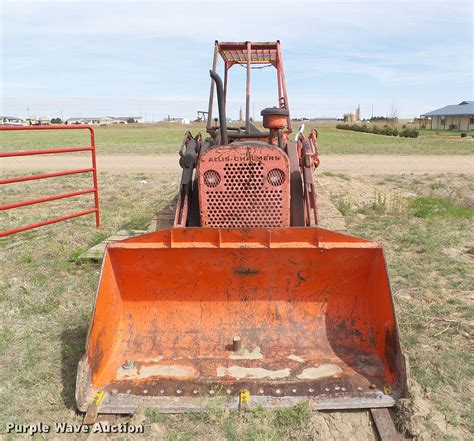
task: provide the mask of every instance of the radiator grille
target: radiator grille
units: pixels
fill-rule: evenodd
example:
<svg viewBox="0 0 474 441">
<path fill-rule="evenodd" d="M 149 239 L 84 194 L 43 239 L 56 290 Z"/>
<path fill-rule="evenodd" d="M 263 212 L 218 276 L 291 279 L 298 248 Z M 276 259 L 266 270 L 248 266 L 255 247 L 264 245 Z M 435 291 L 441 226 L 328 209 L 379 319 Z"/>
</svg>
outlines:
<svg viewBox="0 0 474 441">
<path fill-rule="evenodd" d="M 290 213 L 289 160 L 282 150 L 273 146 L 231 146 L 214 147 L 207 150 L 201 157 L 198 164 L 199 188 L 199 202 L 201 225 L 205 227 L 224 228 L 267 228 L 286 227 L 290 225 Z"/>
<path fill-rule="evenodd" d="M 262 163 L 226 163 L 223 168 L 224 174 L 223 178 L 224 190 L 206 189 L 206 199 L 208 210 L 207 226 L 213 227 L 230 228 L 253 227 L 278 227 L 282 225 L 283 210 L 282 195 L 283 191 L 274 187 L 271 189 L 265 188 L 264 168 Z"/>
</svg>

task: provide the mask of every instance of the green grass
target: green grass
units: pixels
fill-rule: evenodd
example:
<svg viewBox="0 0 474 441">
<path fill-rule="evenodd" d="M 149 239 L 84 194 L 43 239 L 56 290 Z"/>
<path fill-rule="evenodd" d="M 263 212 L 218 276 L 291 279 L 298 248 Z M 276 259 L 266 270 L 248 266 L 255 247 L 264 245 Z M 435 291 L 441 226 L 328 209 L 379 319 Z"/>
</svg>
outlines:
<svg viewBox="0 0 474 441">
<path fill-rule="evenodd" d="M 468 137 L 473 137 L 474 135 L 474 130 L 468 131 L 446 130 L 439 130 L 423 129 L 419 129 L 419 135 L 422 136 L 435 136 L 440 137 L 438 136 L 447 137 L 460 137 L 462 132 L 463 133 L 467 133 Z"/>
<path fill-rule="evenodd" d="M 341 214 L 346 215 L 350 210 L 352 205 L 350 199 L 347 197 L 341 197 L 339 198 L 335 198 L 334 202 L 337 208 L 341 213 Z"/>
<path fill-rule="evenodd" d="M 321 174 L 324 176 L 337 177 L 344 180 L 348 181 L 351 179 L 350 176 L 347 175 L 343 173 L 335 173 L 327 171 L 326 171 Z"/>
<path fill-rule="evenodd" d="M 176 415 L 161 414 L 153 410 L 148 410 L 146 414 L 148 424 L 158 423 L 166 432 L 167 439 L 183 440 L 188 439 L 208 439 L 212 437 L 218 439 L 226 439 L 230 441 L 248 440 L 249 441 L 285 440 L 293 438 L 298 439 L 311 439 L 309 425 L 312 415 L 308 402 L 293 407 L 284 408 L 273 411 L 266 410 L 258 406 L 241 412 L 225 410 L 219 405 L 212 404 L 208 412 L 203 413 Z"/>
<path fill-rule="evenodd" d="M 318 129 L 319 133 L 319 138 L 320 150 L 322 154 L 402 154 L 410 155 L 415 154 L 437 155 L 460 154 L 472 154 L 474 150 L 473 144 L 469 141 L 458 139 L 452 137 L 438 138 L 421 137 L 417 138 L 401 138 L 384 136 L 352 131 L 342 130 L 324 126 Z M 306 131 L 310 128 L 312 124 L 306 125 Z"/>
<path fill-rule="evenodd" d="M 456 203 L 450 200 L 429 196 L 415 197 L 409 202 L 414 211 L 413 212 L 414 216 L 422 218 L 427 218 L 435 216 L 447 216 L 457 218 L 467 219 L 472 218 L 474 212 L 472 209 L 456 205 Z M 440 188 L 439 186 L 434 188 Z"/>
<path fill-rule="evenodd" d="M 472 154 L 474 147 L 472 142 L 451 136 L 421 136 L 415 139 L 390 137 L 337 129 L 331 126 L 316 127 L 313 123 L 305 123 L 306 133 L 314 127 L 318 128 L 321 154 L 422 154 L 445 155 L 454 154 L 459 155 Z M 143 124 L 104 126 L 95 127 L 97 150 L 98 154 L 176 154 L 180 146 L 185 132 L 189 129 L 194 135 L 199 131 L 206 137 L 205 126 L 199 123 L 194 123 L 188 126 L 169 123 Z M 11 150 L 29 148 L 49 148 L 65 146 L 83 146 L 89 144 L 88 131 L 84 130 L 65 130 L 63 131 L 13 132 L 0 132 L 0 141 L 4 150 Z M 299 124 L 294 122 L 295 132 Z"/>
<path fill-rule="evenodd" d="M 289 430 L 296 428 L 305 426 L 309 421 L 311 417 L 311 411 L 308 403 L 303 403 L 292 408 L 287 408 L 281 409 L 276 411 L 276 422 L 279 427 L 283 427 Z"/>
<path fill-rule="evenodd" d="M 98 154 L 154 154 L 177 153 L 186 130 L 190 129 L 194 132 L 200 131 L 204 134 L 205 130 L 203 125 L 196 125 L 186 126 L 179 124 L 161 123 L 163 124 L 143 124 L 104 126 L 94 127 L 97 151 Z M 36 149 L 75 146 L 85 146 L 90 145 L 89 130 L 53 130 L 51 131 L 11 132 L 0 132 L 1 145 L 7 150 L 23 149 L 28 148 Z"/>
</svg>

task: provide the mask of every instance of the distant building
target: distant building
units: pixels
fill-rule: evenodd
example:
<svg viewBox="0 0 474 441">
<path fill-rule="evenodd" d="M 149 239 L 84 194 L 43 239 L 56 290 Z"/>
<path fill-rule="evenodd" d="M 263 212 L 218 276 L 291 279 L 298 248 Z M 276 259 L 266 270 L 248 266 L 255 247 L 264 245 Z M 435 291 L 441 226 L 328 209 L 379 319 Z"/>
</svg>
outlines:
<svg viewBox="0 0 474 441">
<path fill-rule="evenodd" d="M 50 120 L 49 117 L 45 116 L 34 116 L 30 117 L 25 120 L 27 124 L 32 125 L 48 125 L 50 124 Z"/>
<path fill-rule="evenodd" d="M 357 122 L 360 121 L 360 104 L 356 109 L 355 113 L 350 113 L 344 114 L 344 122 L 349 123 Z"/>
<path fill-rule="evenodd" d="M 49 117 L 45 116 L 34 116 L 24 119 L 16 117 L 8 116 L 0 116 L 0 125 L 49 125 L 50 121 Z"/>
<path fill-rule="evenodd" d="M 68 118 L 65 122 L 67 124 L 100 124 L 100 117 L 70 117 L 72 118 Z"/>
<path fill-rule="evenodd" d="M 66 124 L 78 124 L 99 125 L 122 124 L 132 123 L 132 121 L 135 123 L 143 123 L 144 119 L 141 117 L 132 116 L 120 117 L 102 116 L 104 117 L 71 117 L 66 120 Z"/>
<path fill-rule="evenodd" d="M 177 117 L 179 118 L 173 117 L 168 116 L 168 117 L 163 119 L 164 122 L 177 123 L 181 123 L 183 122 L 183 118 Z"/>
<path fill-rule="evenodd" d="M 99 124 L 102 125 L 122 124 L 127 124 L 127 119 L 123 119 L 118 117 L 113 117 L 105 116 L 107 117 L 103 117 L 99 118 Z"/>
<path fill-rule="evenodd" d="M 175 123 L 179 123 L 185 125 L 191 124 L 190 123 L 190 119 L 186 118 L 180 118 L 182 117 L 174 118 L 168 116 L 168 117 L 163 119 L 164 122 Z"/>
<path fill-rule="evenodd" d="M 424 125 L 420 120 L 419 124 L 425 128 L 436 130 L 454 130 L 465 131 L 474 130 L 474 101 L 463 101 L 456 105 L 448 105 L 439 109 L 428 112 L 420 116 L 424 121 Z"/>
<path fill-rule="evenodd" d="M 15 117 L 11 116 L 0 116 L 0 124 L 3 125 L 24 125 L 24 121 L 20 118 Z"/>
<path fill-rule="evenodd" d="M 117 117 L 118 120 L 126 121 L 128 123 L 132 123 L 133 120 L 133 123 L 144 123 L 144 118 L 140 116 L 125 116 L 123 117 Z"/>
</svg>

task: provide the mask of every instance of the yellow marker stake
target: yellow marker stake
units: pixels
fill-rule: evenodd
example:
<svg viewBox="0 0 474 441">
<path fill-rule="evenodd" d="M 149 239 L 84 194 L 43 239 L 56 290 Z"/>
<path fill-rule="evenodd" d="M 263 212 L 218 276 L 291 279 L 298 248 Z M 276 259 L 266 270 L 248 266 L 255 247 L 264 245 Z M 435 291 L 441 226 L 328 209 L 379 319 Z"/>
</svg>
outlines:
<svg viewBox="0 0 474 441">
<path fill-rule="evenodd" d="M 388 395 L 391 394 L 392 394 L 393 391 L 391 386 L 384 386 L 383 391 L 384 389 L 384 394 Z"/>
<path fill-rule="evenodd" d="M 89 406 L 83 421 L 84 424 L 89 425 L 93 424 L 96 422 L 100 406 L 105 395 L 105 391 L 100 389 L 94 396 Z"/>
<path fill-rule="evenodd" d="M 104 397 L 105 393 L 105 391 L 103 390 L 99 390 L 94 396 L 91 402 L 91 405 L 94 404 L 98 407 L 99 407 Z"/>
<path fill-rule="evenodd" d="M 248 408 L 250 408 L 250 392 L 247 390 L 245 389 L 240 391 L 239 402 L 239 409 L 241 409 L 245 407 Z"/>
</svg>

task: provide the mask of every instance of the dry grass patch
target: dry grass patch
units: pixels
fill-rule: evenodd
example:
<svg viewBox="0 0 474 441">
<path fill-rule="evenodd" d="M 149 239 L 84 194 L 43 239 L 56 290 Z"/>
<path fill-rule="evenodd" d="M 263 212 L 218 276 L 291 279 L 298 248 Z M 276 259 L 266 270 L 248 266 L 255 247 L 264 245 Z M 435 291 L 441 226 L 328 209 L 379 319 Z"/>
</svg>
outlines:
<svg viewBox="0 0 474 441">
<path fill-rule="evenodd" d="M 0 403 L 0 428 L 7 422 L 30 423 L 37 421 L 81 421 L 76 414 L 74 400 L 75 376 L 78 358 L 82 355 L 100 268 L 95 264 L 76 264 L 75 259 L 79 254 L 109 235 L 123 228 L 138 229 L 146 228 L 153 214 L 174 196 L 178 183 L 177 175 L 130 175 L 100 174 L 99 181 L 101 194 L 102 226 L 100 230 L 95 229 L 93 216 L 87 216 L 7 237 L 0 242 L 0 313 L 2 317 L 0 328 Z M 25 224 L 78 208 L 71 199 L 70 204 L 53 203 L 7 212 L 1 223 L 8 221 L 8 227 Z M 66 183 L 51 179 L 24 186 L 16 194 L 11 189 L 6 195 L 7 199 L 26 200 L 52 192 L 60 192 L 80 183 L 73 179 Z"/>
<path fill-rule="evenodd" d="M 402 343 L 410 362 L 412 376 L 421 386 L 424 396 L 443 417 L 443 421 L 436 420 L 433 413 L 424 420 L 427 428 L 436 436 L 468 438 L 468 433 L 474 431 L 473 411 L 473 370 L 472 337 L 474 288 L 472 219 L 474 213 L 470 197 L 474 190 L 471 177 L 460 175 L 440 175 L 427 177 L 400 176 L 359 178 L 342 187 L 327 181 L 326 186 L 333 189 L 333 198 L 343 210 L 350 233 L 384 243 L 394 292 Z"/>
</svg>

